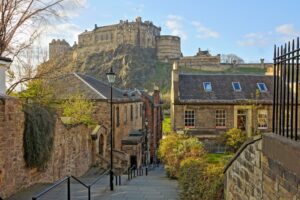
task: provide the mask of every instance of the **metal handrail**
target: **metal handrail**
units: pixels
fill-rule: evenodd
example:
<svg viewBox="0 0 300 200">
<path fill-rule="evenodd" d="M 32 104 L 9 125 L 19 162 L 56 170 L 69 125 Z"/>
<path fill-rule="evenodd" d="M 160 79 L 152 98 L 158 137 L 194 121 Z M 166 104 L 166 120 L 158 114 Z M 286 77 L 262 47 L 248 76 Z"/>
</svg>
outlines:
<svg viewBox="0 0 300 200">
<path fill-rule="evenodd" d="M 64 177 L 63 179 L 59 180 L 58 181 L 54 183 L 55 184 L 51 186 L 38 194 L 36 196 L 32 197 L 32 200 L 37 200 L 37 199 L 45 194 L 51 190 L 55 188 L 63 183 L 64 183 L 67 179 L 69 183 L 70 177 L 66 176 L 68 177 Z"/>
<path fill-rule="evenodd" d="M 104 177 L 104 175 L 107 175 L 108 174 L 110 170 L 109 169 L 107 170 L 100 175 L 96 180 L 89 185 L 90 188 L 92 186 L 99 181 L 100 179 Z"/>
<path fill-rule="evenodd" d="M 91 198 L 91 187 L 95 184 L 102 178 L 106 175 L 108 174 L 109 170 L 104 171 L 106 172 L 101 173 L 101 175 L 95 180 L 90 184 L 88 185 L 86 184 L 76 177 L 71 175 L 72 176 L 67 176 L 56 182 L 51 186 L 38 194 L 36 196 L 32 197 L 32 200 L 36 200 L 47 193 L 48 192 L 57 187 L 63 183 L 67 180 L 68 182 L 68 192 L 67 190 L 68 196 L 67 195 L 68 200 L 72 199 L 71 198 L 70 185 L 70 179 L 72 178 L 76 181 L 82 185 L 86 188 L 88 189 L 88 200 L 92 199 Z"/>
</svg>

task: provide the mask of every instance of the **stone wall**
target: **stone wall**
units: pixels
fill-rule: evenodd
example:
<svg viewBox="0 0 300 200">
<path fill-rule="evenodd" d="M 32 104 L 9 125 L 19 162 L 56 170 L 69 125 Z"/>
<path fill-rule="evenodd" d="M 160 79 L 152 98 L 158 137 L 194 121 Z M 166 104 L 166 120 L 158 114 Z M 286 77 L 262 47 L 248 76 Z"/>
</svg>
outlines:
<svg viewBox="0 0 300 200">
<path fill-rule="evenodd" d="M 257 137 L 245 143 L 236 154 L 234 158 L 230 161 L 225 170 L 225 195 L 227 200 L 280 200 L 296 200 L 300 199 L 300 172 L 299 168 L 300 164 L 299 158 L 300 154 L 300 146 L 298 142 L 289 139 L 275 134 L 264 134 L 262 138 Z"/>
<path fill-rule="evenodd" d="M 91 146 L 90 130 L 85 126 L 81 125 L 68 129 L 62 124 L 60 119 L 57 117 L 55 131 L 53 152 L 50 159 L 47 164 L 45 169 L 30 169 L 25 166 L 23 146 L 24 113 L 23 113 L 21 104 L 17 99 L 9 98 L 5 99 L 0 99 L 0 197 L 3 198 L 7 197 L 20 190 L 36 183 L 49 182 L 55 181 L 67 175 L 73 174 L 71 175 L 79 176 L 86 172 L 92 163 Z"/>
</svg>

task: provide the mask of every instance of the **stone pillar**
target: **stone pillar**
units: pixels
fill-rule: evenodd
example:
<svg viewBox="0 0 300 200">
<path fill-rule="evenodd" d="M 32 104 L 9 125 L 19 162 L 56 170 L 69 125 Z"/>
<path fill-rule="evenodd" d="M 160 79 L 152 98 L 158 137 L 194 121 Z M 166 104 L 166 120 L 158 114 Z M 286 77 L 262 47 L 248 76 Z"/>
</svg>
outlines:
<svg viewBox="0 0 300 200">
<path fill-rule="evenodd" d="M 9 65 L 12 61 L 12 60 L 8 58 L 0 57 L 0 95 L 2 94 L 3 96 L 6 92 L 6 70 L 7 70 Z"/>
<path fill-rule="evenodd" d="M 174 119 L 175 109 L 174 104 L 177 103 L 178 99 L 179 87 L 179 78 L 178 67 L 178 63 L 176 60 L 173 65 L 171 85 L 171 103 L 170 107 L 171 121 L 171 125 L 173 130 L 175 130 L 176 129 Z"/>
</svg>

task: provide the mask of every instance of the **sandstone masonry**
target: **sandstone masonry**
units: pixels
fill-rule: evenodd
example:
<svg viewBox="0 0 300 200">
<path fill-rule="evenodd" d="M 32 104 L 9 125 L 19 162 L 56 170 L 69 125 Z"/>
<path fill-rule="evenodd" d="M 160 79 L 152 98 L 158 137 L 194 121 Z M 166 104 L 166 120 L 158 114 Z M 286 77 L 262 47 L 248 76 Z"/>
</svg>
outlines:
<svg viewBox="0 0 300 200">
<path fill-rule="evenodd" d="M 259 137 L 255 137 L 244 144 L 236 154 L 236 156 L 230 161 L 225 170 L 225 196 L 227 200 L 263 200 L 296 200 L 300 199 L 300 191 L 299 154 L 300 151 L 298 143 L 281 136 L 273 134 L 264 134 L 263 138 Z"/>
</svg>

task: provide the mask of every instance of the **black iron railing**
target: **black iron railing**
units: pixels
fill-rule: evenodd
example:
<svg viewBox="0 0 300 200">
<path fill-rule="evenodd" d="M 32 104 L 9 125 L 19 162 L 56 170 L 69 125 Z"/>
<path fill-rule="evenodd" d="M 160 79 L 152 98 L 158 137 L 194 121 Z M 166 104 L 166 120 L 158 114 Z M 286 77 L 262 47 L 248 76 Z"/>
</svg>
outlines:
<svg viewBox="0 0 300 200">
<path fill-rule="evenodd" d="M 109 174 L 110 170 L 107 170 L 104 172 L 98 177 L 90 184 L 86 184 L 79 179 L 73 176 L 67 176 L 56 182 L 51 186 L 46 189 L 33 197 L 32 196 L 32 200 L 37 200 L 52 190 L 56 188 L 67 181 L 67 200 L 70 200 L 71 198 L 71 179 L 75 180 L 76 181 L 86 188 L 88 191 L 88 200 L 91 200 L 91 187 L 97 183 L 98 181 L 104 177 Z M 135 177 L 138 176 L 142 176 L 143 174 L 143 169 L 142 167 L 138 168 L 134 165 L 130 167 L 129 167 L 122 173 L 119 175 L 115 175 L 115 184 L 117 185 L 121 185 L 121 180 L 122 174 L 124 174 L 126 171 L 128 174 L 128 180 L 130 180 Z"/>
<path fill-rule="evenodd" d="M 32 196 L 32 200 L 37 200 L 43 196 L 50 191 L 59 186 L 65 182 L 67 181 L 67 199 L 70 200 L 71 198 L 71 179 L 75 180 L 76 181 L 86 188 L 87 188 L 88 192 L 88 200 L 91 200 L 91 187 L 97 183 L 97 182 L 108 174 L 110 170 L 107 170 L 104 172 L 90 184 L 86 184 L 77 178 L 73 176 L 67 176 L 56 182 L 51 186 L 33 197 Z"/>
<path fill-rule="evenodd" d="M 298 89 L 299 81 L 299 55 L 300 51 L 299 44 L 299 37 L 296 41 L 294 40 L 278 47 L 274 46 L 274 79 L 273 114 L 273 132 L 280 135 L 290 138 L 294 140 L 299 140 L 298 127 L 298 99 L 299 93 Z"/>
</svg>

